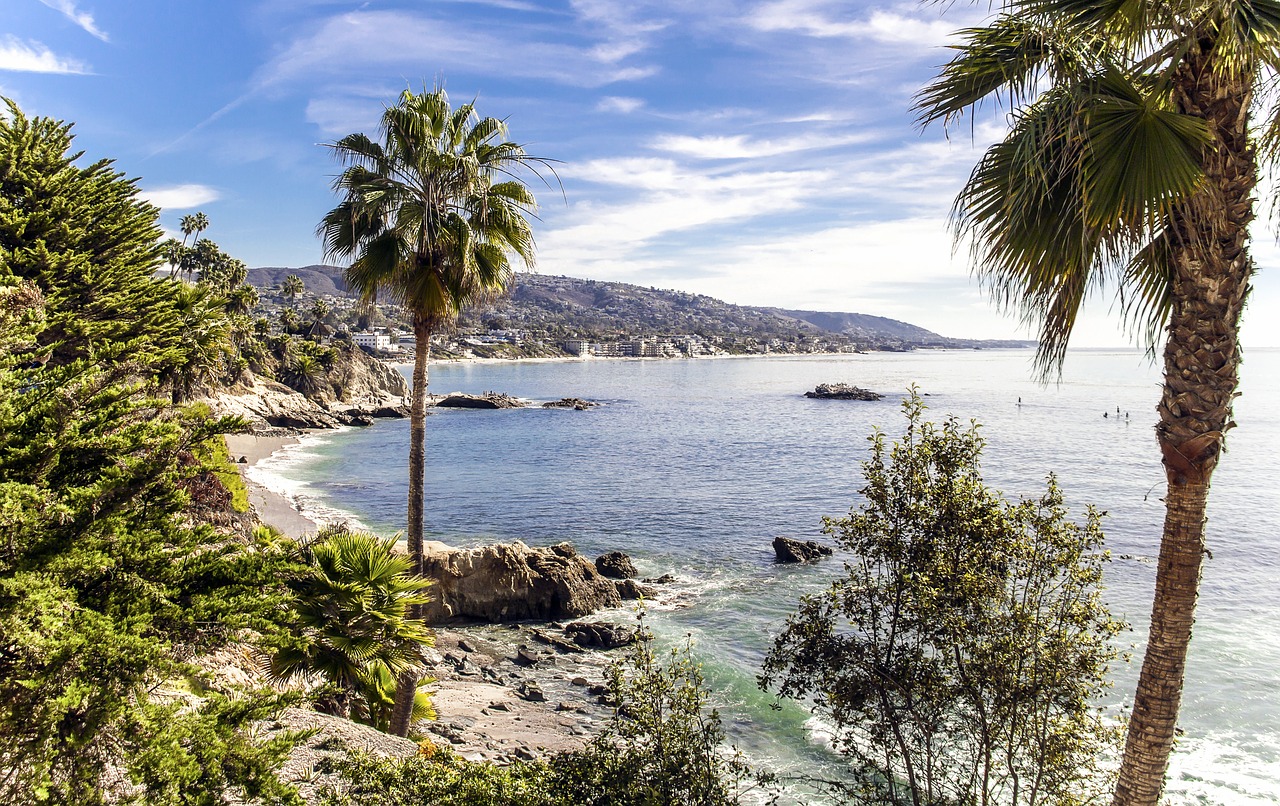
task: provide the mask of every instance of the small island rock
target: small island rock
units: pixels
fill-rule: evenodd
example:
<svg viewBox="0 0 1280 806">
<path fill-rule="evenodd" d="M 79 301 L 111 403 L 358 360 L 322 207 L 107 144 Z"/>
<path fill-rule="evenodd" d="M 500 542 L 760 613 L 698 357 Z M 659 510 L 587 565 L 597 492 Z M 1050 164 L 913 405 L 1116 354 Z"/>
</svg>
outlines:
<svg viewBox="0 0 1280 806">
<path fill-rule="evenodd" d="M 524 408 L 524 403 L 517 399 L 503 393 L 491 392 L 485 392 L 484 394 L 478 395 L 455 393 L 447 395 L 435 403 L 435 407 L 452 408 L 493 409 Z"/>
<path fill-rule="evenodd" d="M 820 384 L 813 391 L 805 392 L 807 398 L 871 401 L 877 401 L 883 399 L 883 395 L 875 392 L 847 384 L 840 383 Z"/>
<path fill-rule="evenodd" d="M 833 549 L 813 541 L 801 541 L 780 536 L 772 540 L 777 562 L 784 563 L 797 563 L 813 561 L 833 554 Z"/>
</svg>

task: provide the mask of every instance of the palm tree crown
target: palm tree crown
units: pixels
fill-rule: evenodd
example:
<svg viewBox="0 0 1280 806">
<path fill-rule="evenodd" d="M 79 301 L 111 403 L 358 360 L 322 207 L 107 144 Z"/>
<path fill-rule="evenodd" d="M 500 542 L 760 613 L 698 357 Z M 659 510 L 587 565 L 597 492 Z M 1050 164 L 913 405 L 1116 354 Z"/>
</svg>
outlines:
<svg viewBox="0 0 1280 806">
<path fill-rule="evenodd" d="M 1254 267 L 1248 248 L 1259 149 L 1271 159 L 1280 154 L 1280 116 L 1263 84 L 1280 64 L 1280 2 L 1270 0 L 1162 0 L 1137 4 L 1116 0 L 1005 0 L 990 25 L 965 31 L 956 56 L 918 98 L 921 121 L 948 121 L 989 98 L 1013 107 L 1009 134 L 984 155 L 955 203 L 954 220 L 958 237 L 971 239 L 978 275 L 999 302 L 1040 326 L 1039 370 L 1046 376 L 1058 369 L 1085 297 L 1113 285 L 1128 324 L 1153 344 L 1165 332 L 1165 382 L 1156 429 L 1168 480 L 1167 507 L 1150 635 L 1114 803 L 1157 803 L 1175 732 L 1201 567 L 1209 479 L 1221 452 L 1237 384 L 1239 320 Z M 1249 121 L 1256 111 L 1265 117 L 1260 139 Z"/>
</svg>

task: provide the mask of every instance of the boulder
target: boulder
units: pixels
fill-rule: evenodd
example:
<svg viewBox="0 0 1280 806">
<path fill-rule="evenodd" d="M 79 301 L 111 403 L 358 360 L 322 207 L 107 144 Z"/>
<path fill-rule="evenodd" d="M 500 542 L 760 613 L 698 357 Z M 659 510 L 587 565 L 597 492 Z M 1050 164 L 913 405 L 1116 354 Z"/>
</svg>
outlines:
<svg viewBox="0 0 1280 806">
<path fill-rule="evenodd" d="M 628 555 L 619 551 L 612 551 L 595 558 L 595 566 L 598 572 L 603 576 L 615 579 L 628 579 L 638 576 L 638 572 Z"/>
<path fill-rule="evenodd" d="M 805 397 L 819 399 L 857 400 L 864 401 L 877 401 L 882 399 L 884 395 L 847 384 L 840 383 L 820 384 L 813 391 L 805 392 Z"/>
<path fill-rule="evenodd" d="M 517 399 L 508 395 L 494 392 L 487 392 L 481 395 L 455 393 L 447 395 L 436 402 L 434 406 L 448 408 L 497 409 L 522 408 L 525 404 Z"/>
<path fill-rule="evenodd" d="M 565 634 L 580 646 L 597 648 L 610 649 L 628 645 L 636 641 L 637 635 L 634 627 L 608 622 L 573 622 L 565 627 Z"/>
<path fill-rule="evenodd" d="M 624 600 L 637 600 L 643 598 L 653 598 L 657 593 L 656 589 L 638 583 L 632 579 L 626 579 L 622 580 L 615 580 L 614 583 L 619 595 Z"/>
<path fill-rule="evenodd" d="M 796 563 L 813 561 L 833 554 L 833 549 L 813 541 L 801 541 L 780 536 L 772 540 L 777 562 L 784 563 Z"/>
<path fill-rule="evenodd" d="M 439 543 L 428 543 L 424 557 L 425 575 L 436 582 L 429 591 L 433 599 L 426 605 L 424 617 L 428 623 L 438 624 L 453 620 L 472 620 L 492 623 L 528 620 L 552 620 L 581 617 L 603 608 L 619 606 L 621 600 L 613 582 L 601 576 L 590 562 L 565 542 L 549 548 L 531 548 L 518 541 L 466 549 L 454 549 Z"/>
</svg>

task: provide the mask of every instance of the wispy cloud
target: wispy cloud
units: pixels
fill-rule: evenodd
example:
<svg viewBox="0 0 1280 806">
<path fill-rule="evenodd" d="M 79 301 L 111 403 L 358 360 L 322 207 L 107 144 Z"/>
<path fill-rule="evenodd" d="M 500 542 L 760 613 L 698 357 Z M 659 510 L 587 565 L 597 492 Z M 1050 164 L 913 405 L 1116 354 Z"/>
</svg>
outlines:
<svg viewBox="0 0 1280 806">
<path fill-rule="evenodd" d="M 25 42 L 11 35 L 0 38 L 0 70 L 58 74 L 89 74 L 92 70 L 85 64 L 73 59 L 61 57 L 39 42 Z"/>
<path fill-rule="evenodd" d="M 870 137 L 860 134 L 851 134 L 832 136 L 819 133 L 809 133 L 803 135 L 777 139 L 755 139 L 742 135 L 693 136 L 681 135 L 662 135 L 655 139 L 653 147 L 659 150 L 701 159 L 749 159 L 767 157 L 818 149 L 840 147 L 866 141 Z"/>
<path fill-rule="evenodd" d="M 220 193 L 215 189 L 206 185 L 196 184 L 182 184 L 173 186 L 167 186 L 141 190 L 140 195 L 152 204 L 165 210 L 179 210 L 192 209 L 220 199 Z"/>
<path fill-rule="evenodd" d="M 604 112 L 617 112 L 623 114 L 630 114 L 644 107 L 645 103 L 642 99 L 630 97 L 616 96 L 606 96 L 597 103 L 596 110 Z"/>
<path fill-rule="evenodd" d="M 939 19 L 937 14 L 915 16 L 902 10 L 872 9 L 868 12 L 852 12 L 848 4 L 830 2 L 826 0 L 780 0 L 759 6 L 748 18 L 749 25 L 763 32 L 790 32 L 818 38 L 845 38 L 875 41 L 880 43 L 928 48 L 946 44 L 958 26 L 956 22 Z"/>
<path fill-rule="evenodd" d="M 92 14 L 77 8 L 74 0 L 39 0 L 46 6 L 58 11 L 91 35 L 104 42 L 110 41 L 108 35 L 98 27 Z"/>
<path fill-rule="evenodd" d="M 307 35 L 298 38 L 259 71 L 257 86 L 267 90 L 287 84 L 315 81 L 318 77 L 345 76 L 367 72 L 397 72 L 411 80 L 420 80 L 425 72 L 446 69 L 486 76 L 536 78 L 573 86 L 601 86 L 615 82 L 641 79 L 654 74 L 658 68 L 652 65 L 621 64 L 628 54 L 625 48 L 602 47 L 597 43 L 578 45 L 525 35 L 517 28 L 494 25 L 469 27 L 459 20 L 398 11 L 355 11 L 328 18 Z"/>
</svg>

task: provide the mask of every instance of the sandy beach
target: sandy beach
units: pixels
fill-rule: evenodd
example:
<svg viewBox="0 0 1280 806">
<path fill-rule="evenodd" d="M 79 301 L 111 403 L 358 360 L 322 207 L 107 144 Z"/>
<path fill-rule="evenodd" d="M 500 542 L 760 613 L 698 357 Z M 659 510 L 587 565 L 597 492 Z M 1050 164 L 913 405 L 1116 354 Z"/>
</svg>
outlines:
<svg viewBox="0 0 1280 806">
<path fill-rule="evenodd" d="M 439 718 L 423 726 L 427 733 L 468 758 L 500 761 L 534 757 L 581 746 L 601 725 L 609 712 L 583 684 L 587 681 L 597 685 L 603 681 L 604 656 L 598 652 L 568 657 L 550 647 L 542 646 L 519 627 L 436 630 L 436 647 L 429 651 L 429 674 L 435 681 L 432 698 Z M 315 533 L 318 527 L 286 497 L 253 480 L 246 471 L 279 450 L 300 442 L 300 436 L 236 434 L 226 436 L 229 452 L 245 480 L 251 502 L 260 519 L 293 538 Z M 539 669 L 528 669 L 515 662 L 515 645 L 538 645 Z M 528 693 L 531 682 L 538 694 Z"/>
<path fill-rule="evenodd" d="M 276 528 L 286 535 L 297 538 L 318 532 L 318 525 L 299 511 L 295 505 L 284 496 L 265 487 L 251 478 L 245 471 L 287 445 L 297 444 L 300 440 L 298 436 L 243 434 L 230 434 L 225 437 L 232 461 L 237 462 L 249 492 L 249 499 L 260 520 Z"/>
</svg>

